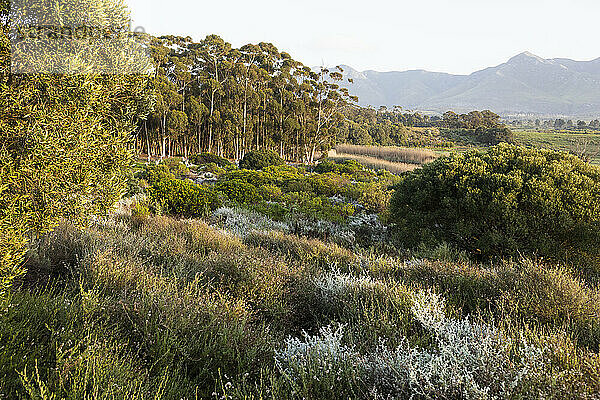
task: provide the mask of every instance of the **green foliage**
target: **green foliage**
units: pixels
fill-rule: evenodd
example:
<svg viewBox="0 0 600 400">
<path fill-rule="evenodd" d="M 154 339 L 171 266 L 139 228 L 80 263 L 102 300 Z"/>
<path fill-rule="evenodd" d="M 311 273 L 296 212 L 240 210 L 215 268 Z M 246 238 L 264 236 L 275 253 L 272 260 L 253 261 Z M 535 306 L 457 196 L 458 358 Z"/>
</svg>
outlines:
<svg viewBox="0 0 600 400">
<path fill-rule="evenodd" d="M 142 220 L 125 217 L 94 223 L 83 231 L 64 223 L 33 247 L 28 260 L 31 286 L 15 290 L 0 313 L 0 395 L 9 398 L 121 398 L 154 399 L 209 398 L 258 399 L 336 398 L 340 393 L 348 398 L 371 399 L 375 392 L 401 398 L 421 394 L 423 386 L 412 386 L 405 381 L 431 377 L 437 382 L 425 391 L 431 398 L 450 397 L 448 393 L 463 393 L 465 379 L 496 391 L 506 387 L 510 398 L 562 398 L 595 399 L 600 392 L 598 346 L 600 339 L 598 288 L 576 277 L 568 268 L 529 262 L 482 265 L 444 261 L 405 260 L 385 257 L 359 255 L 333 244 L 276 232 L 252 232 L 241 240 L 198 221 L 151 216 Z M 430 368 L 429 358 L 445 362 L 441 371 Z M 441 341 L 436 326 L 447 330 Z M 410 354 L 426 356 L 415 360 Z M 514 367 L 523 374 L 513 375 Z"/>
<path fill-rule="evenodd" d="M 259 191 L 255 186 L 242 180 L 234 179 L 220 182 L 215 186 L 215 190 L 224 194 L 229 199 L 240 204 L 254 204 L 262 201 L 262 197 L 259 192 Z"/>
<path fill-rule="evenodd" d="M 190 152 L 215 152 L 222 156 L 238 161 L 245 154 L 254 150 L 282 152 L 282 157 L 312 164 L 318 151 L 333 144 L 337 125 L 342 118 L 341 111 L 349 104 L 358 100 L 337 83 L 343 79 L 341 68 L 313 70 L 292 59 L 288 53 L 280 51 L 271 43 L 248 44 L 237 49 L 217 35 L 209 35 L 197 42 L 188 37 L 170 36 L 148 37 L 148 47 L 153 56 L 156 68 L 153 84 L 156 89 L 157 105 L 141 130 L 146 145 L 144 151 L 164 157 L 173 152 L 186 155 Z"/>
<path fill-rule="evenodd" d="M 514 140 L 514 136 L 512 132 L 508 127 L 504 127 L 484 128 L 481 127 L 476 129 L 475 134 L 479 142 L 484 144 L 491 145 L 495 145 L 504 142 L 512 143 Z"/>
<path fill-rule="evenodd" d="M 354 145 L 397 146 L 411 146 L 453 147 L 453 143 L 442 137 L 438 129 L 440 118 L 423 115 L 418 112 L 403 112 L 401 108 L 395 107 L 392 111 L 383 106 L 378 110 L 360 107 L 348 107 L 344 112 L 345 119 L 338 126 L 336 137 L 337 143 L 348 143 Z"/>
<path fill-rule="evenodd" d="M 473 151 L 462 154 L 452 154 L 405 176 L 397 186 L 391 201 L 391 217 L 396 226 L 397 240 L 405 246 L 413 247 L 421 243 L 447 242 L 472 253 L 486 257 L 503 256 L 536 255 L 563 260 L 572 257 L 592 260 L 600 258 L 600 252 L 595 244 L 600 242 L 600 170 L 585 163 L 576 157 L 565 153 L 530 149 L 504 144 L 495 147 L 484 153 Z"/>
<path fill-rule="evenodd" d="M 220 176 L 217 189 L 231 200 L 241 204 L 252 204 L 253 208 L 280 220 L 287 214 L 298 213 L 312 219 L 324 219 L 329 221 L 344 222 L 362 206 L 369 212 L 380 213 L 386 209 L 392 191 L 387 188 L 399 179 L 397 176 L 384 172 L 378 174 L 364 170 L 360 165 L 350 162 L 339 164 L 339 171 L 316 174 L 305 174 L 297 168 L 285 165 L 269 167 L 259 171 L 249 170 L 232 170 Z M 263 200 L 273 204 L 263 204 Z"/>
<path fill-rule="evenodd" d="M 199 154 L 193 155 L 189 157 L 190 161 L 191 162 L 196 165 L 202 165 L 209 164 L 213 163 L 222 168 L 230 166 L 233 164 L 230 161 L 220 156 L 210 153 L 201 153 Z"/>
<path fill-rule="evenodd" d="M 168 158 L 161 161 L 160 165 L 165 167 L 167 171 L 180 178 L 188 175 L 190 171 L 182 161 L 180 158 Z"/>
<path fill-rule="evenodd" d="M 338 222 L 343 222 L 355 213 L 355 207 L 351 204 L 343 202 L 335 202 L 324 196 L 315 196 L 315 194 L 308 192 L 291 192 L 283 195 L 281 201 L 289 206 L 292 210 L 300 213 L 312 219 L 333 221 Z"/>
<path fill-rule="evenodd" d="M 222 204 L 217 195 L 212 189 L 194 184 L 186 180 L 180 180 L 173 177 L 172 175 L 154 171 L 152 172 L 151 185 L 148 190 L 151 201 L 158 206 L 161 211 L 178 216 L 198 218 L 205 217 L 212 211 L 216 210 Z"/>
<path fill-rule="evenodd" d="M 126 188 L 126 172 L 132 160 L 130 149 L 131 134 L 139 117 L 148 112 L 147 108 L 151 102 L 146 76 L 130 74 L 10 74 L 11 68 L 7 3 L 3 1 L 0 22 L 0 170 L 0 297 L 4 295 L 13 280 L 24 273 L 21 263 L 27 237 L 52 229 L 63 217 L 83 224 L 92 215 L 103 215 L 120 197 Z M 126 18 L 126 9 L 117 1 L 75 3 L 78 18 L 94 21 L 102 14 L 102 23 L 120 29 Z M 58 21 L 70 18 L 73 4 L 68 7 L 51 8 L 57 15 L 49 16 Z M 129 58 L 114 61 L 126 68 L 130 62 Z M 27 7 L 37 7 L 41 4 L 28 4 Z M 33 62 L 45 62 L 32 57 Z"/>
<path fill-rule="evenodd" d="M 492 128 L 499 128 L 504 127 L 500 122 L 500 116 L 488 110 L 483 111 L 473 111 L 466 114 L 457 114 L 451 111 L 446 112 L 442 117 L 441 126 L 452 129 L 464 129 L 475 130 L 481 128 L 485 129 Z"/>
<path fill-rule="evenodd" d="M 339 162 L 335 162 L 328 159 L 325 159 L 318 164 L 315 168 L 315 172 L 320 173 L 325 173 L 332 172 L 340 174 L 353 174 L 360 171 L 364 170 L 363 166 L 355 160 L 344 160 Z"/>
<path fill-rule="evenodd" d="M 246 154 L 240 162 L 240 169 L 261 170 L 267 167 L 272 166 L 277 166 L 285 164 L 282 158 L 276 153 L 272 151 L 263 151 L 255 150 L 257 151 L 252 151 Z"/>
</svg>

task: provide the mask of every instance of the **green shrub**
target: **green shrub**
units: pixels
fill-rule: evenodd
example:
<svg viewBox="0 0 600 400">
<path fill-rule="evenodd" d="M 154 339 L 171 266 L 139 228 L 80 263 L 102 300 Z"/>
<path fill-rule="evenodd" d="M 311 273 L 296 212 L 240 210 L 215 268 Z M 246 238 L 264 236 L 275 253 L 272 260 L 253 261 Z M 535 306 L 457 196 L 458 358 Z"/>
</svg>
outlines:
<svg viewBox="0 0 600 400">
<path fill-rule="evenodd" d="M 178 216 L 201 218 L 220 207 L 221 202 L 216 194 L 212 189 L 194 184 L 188 181 L 179 180 L 167 175 L 162 175 L 159 179 L 155 179 L 148 190 L 151 199 L 154 203 L 159 205 L 163 212 Z"/>
<path fill-rule="evenodd" d="M 240 204 L 251 204 L 260 202 L 262 199 L 258 189 L 253 185 L 241 180 L 236 179 L 219 182 L 215 187 L 216 190 L 224 194 L 227 198 Z"/>
<path fill-rule="evenodd" d="M 132 221 L 137 221 L 135 222 L 140 223 L 150 217 L 151 213 L 148 206 L 145 202 L 136 202 L 134 206 L 131 211 L 132 219 Z"/>
<path fill-rule="evenodd" d="M 350 183 L 350 180 L 347 178 L 338 174 L 332 173 L 325 173 L 327 174 L 314 175 L 308 178 L 308 182 L 309 182 L 312 188 L 312 192 L 318 195 L 322 195 L 330 197 L 339 194 L 343 193 L 344 187 Z"/>
<path fill-rule="evenodd" d="M 0 158 L 0 298 L 5 296 L 13 281 L 25 273 L 22 264 L 28 238 L 49 231 L 64 217 L 84 225 L 91 216 L 102 216 L 109 212 L 127 188 L 126 175 L 133 159 L 131 140 L 137 121 L 147 113 L 151 97 L 147 74 L 45 74 L 41 73 L 11 74 L 11 50 L 8 23 L 10 2 L 0 1 Z M 100 2 L 62 2 L 60 7 L 46 7 L 46 3 L 39 2 L 15 9 L 44 9 L 45 17 L 65 24 L 76 16 L 90 26 L 111 27 L 119 31 L 126 28 L 127 9 L 120 1 Z M 105 55 L 111 57 L 111 65 L 128 70 L 136 63 L 135 68 L 145 68 L 141 60 L 108 46 Z M 29 65 L 51 65 L 40 53 L 31 52 L 26 55 Z M 92 65 L 93 56 L 80 59 L 72 65 L 81 70 L 92 70 L 100 64 Z M 10 17 L 13 24 L 30 23 L 23 12 L 13 10 Z M 72 42 L 74 53 L 89 48 L 88 43 Z M 112 47 L 121 41 L 112 41 Z"/>
<path fill-rule="evenodd" d="M 252 151 L 246 154 L 240 162 L 240 168 L 245 169 L 256 170 L 260 170 L 270 166 L 278 166 L 284 164 L 284 160 L 275 152 L 269 150 L 263 151 L 258 150 L 256 151 Z"/>
<path fill-rule="evenodd" d="M 215 164 L 220 167 L 225 167 L 233 165 L 230 161 L 220 156 L 210 153 L 201 153 L 199 154 L 189 156 L 189 161 L 196 165 Z"/>
<path fill-rule="evenodd" d="M 189 175 L 189 170 L 185 164 L 184 164 L 180 158 L 174 158 L 168 158 L 163 160 L 160 165 L 167 169 L 169 172 L 178 177 L 183 177 Z"/>
<path fill-rule="evenodd" d="M 218 166 L 217 164 L 213 163 L 209 163 L 204 166 L 201 171 L 205 173 L 209 172 L 217 176 L 219 176 L 223 175 L 226 171 L 225 169 Z"/>
<path fill-rule="evenodd" d="M 343 222 L 350 216 L 354 215 L 355 209 L 351 204 L 343 203 L 335 203 L 326 197 L 322 196 L 316 196 L 309 192 L 294 192 L 283 195 L 281 200 L 297 211 L 311 218 L 339 222 Z"/>
<path fill-rule="evenodd" d="M 391 221 L 396 224 L 396 237 L 403 246 L 413 247 L 425 243 L 446 242 L 483 257 L 528 255 L 536 254 L 540 256 L 559 259 L 574 257 L 590 260 L 600 258 L 600 178 L 600 169 L 585 163 L 576 157 L 566 153 L 529 149 L 506 144 L 501 144 L 484 153 L 476 151 L 460 154 L 453 154 L 406 175 L 397 186 L 391 201 Z"/>
<path fill-rule="evenodd" d="M 262 185 L 258 188 L 260 192 L 260 196 L 265 199 L 272 201 L 275 201 L 279 199 L 282 195 L 282 191 L 278 186 L 272 185 Z"/>
<path fill-rule="evenodd" d="M 363 166 L 355 160 L 344 160 L 338 163 L 328 159 L 326 159 L 321 162 L 315 167 L 315 172 L 320 173 L 327 173 L 332 172 L 340 174 L 346 173 L 347 174 L 353 174 L 364 170 Z"/>
<path fill-rule="evenodd" d="M 514 139 L 514 135 L 512 131 L 507 127 L 503 127 L 487 128 L 480 127 L 476 129 L 475 133 L 477 140 L 481 143 L 489 145 L 494 145 L 498 144 L 502 142 L 506 142 L 511 143 Z"/>
</svg>

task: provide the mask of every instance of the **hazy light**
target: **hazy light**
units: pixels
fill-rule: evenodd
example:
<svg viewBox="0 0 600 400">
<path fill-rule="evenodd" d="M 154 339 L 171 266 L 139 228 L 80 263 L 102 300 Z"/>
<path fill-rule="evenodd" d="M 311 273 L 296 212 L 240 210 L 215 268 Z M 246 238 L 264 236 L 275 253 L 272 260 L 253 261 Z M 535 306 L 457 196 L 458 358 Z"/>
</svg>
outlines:
<svg viewBox="0 0 600 400">
<path fill-rule="evenodd" d="M 372 0 L 368 1 L 338 0 L 306 0 L 300 1 L 278 0 L 225 0 L 217 1 L 171 0 L 167 2 L 155 0 L 128 0 L 135 24 L 143 26 L 149 33 L 191 36 L 197 41 L 214 32 L 236 46 L 252 42 L 264 41 L 273 43 L 307 65 L 318 65 L 323 62 L 328 65 L 347 64 L 357 69 L 392 70 L 420 69 L 467 74 L 479 69 L 505 62 L 508 58 L 526 50 L 545 58 L 560 57 L 587 60 L 600 57 L 597 28 L 600 3 L 596 0 L 505 0 L 501 1 L 479 0 Z"/>
</svg>

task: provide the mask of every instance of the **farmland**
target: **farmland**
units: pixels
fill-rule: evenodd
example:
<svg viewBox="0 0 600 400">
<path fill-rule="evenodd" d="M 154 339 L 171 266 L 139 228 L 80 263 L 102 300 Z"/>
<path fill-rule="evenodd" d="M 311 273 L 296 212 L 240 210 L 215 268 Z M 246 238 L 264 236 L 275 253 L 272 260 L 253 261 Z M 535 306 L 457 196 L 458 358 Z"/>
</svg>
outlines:
<svg viewBox="0 0 600 400">
<path fill-rule="evenodd" d="M 600 134 L 594 133 L 576 133 L 556 131 L 538 131 L 529 130 L 525 131 L 515 131 L 515 139 L 518 144 L 539 148 L 551 149 L 570 152 L 584 156 L 589 157 L 591 162 L 595 164 L 600 164 Z"/>
</svg>

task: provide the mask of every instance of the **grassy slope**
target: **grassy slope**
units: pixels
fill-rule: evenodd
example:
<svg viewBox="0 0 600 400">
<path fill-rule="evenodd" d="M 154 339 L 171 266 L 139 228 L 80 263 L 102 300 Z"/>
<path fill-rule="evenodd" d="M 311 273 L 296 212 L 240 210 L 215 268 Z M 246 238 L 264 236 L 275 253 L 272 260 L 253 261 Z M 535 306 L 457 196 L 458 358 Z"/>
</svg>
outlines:
<svg viewBox="0 0 600 400">
<path fill-rule="evenodd" d="M 29 390 L 32 395 L 54 393 L 60 398 L 80 399 L 86 394 L 103 398 L 305 398 L 310 399 L 375 398 L 373 390 L 403 399 L 421 389 L 434 396 L 478 398 L 470 379 L 497 393 L 500 384 L 514 382 L 513 397 L 592 398 L 600 392 L 600 361 L 597 354 L 600 337 L 600 291 L 563 268 L 526 262 L 486 266 L 470 264 L 443 247 L 428 254 L 432 261 L 411 261 L 358 255 L 332 244 L 277 233 L 250 233 L 242 239 L 226 234 L 200 221 L 178 221 L 164 217 L 138 218 L 120 217 L 81 232 L 67 225 L 61 226 L 30 253 L 28 278 L 0 313 L 0 392 L 10 399 Z M 431 371 L 429 361 L 445 364 L 442 376 Z M 514 380 L 522 365 L 534 366 L 521 380 Z M 502 339 L 488 329 L 487 325 L 501 327 Z M 396 353 L 379 348 L 383 342 L 386 349 L 413 347 Z M 403 368 L 413 369 L 410 383 Z M 430 293 L 431 289 L 440 294 L 445 302 Z M 418 356 L 407 361 L 405 353 Z"/>
</svg>

